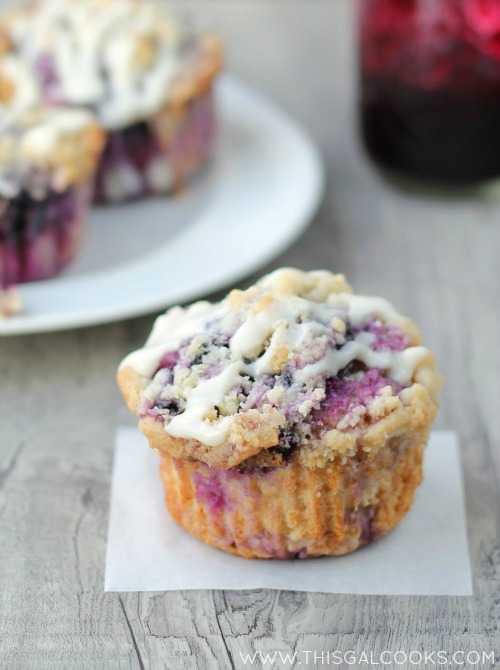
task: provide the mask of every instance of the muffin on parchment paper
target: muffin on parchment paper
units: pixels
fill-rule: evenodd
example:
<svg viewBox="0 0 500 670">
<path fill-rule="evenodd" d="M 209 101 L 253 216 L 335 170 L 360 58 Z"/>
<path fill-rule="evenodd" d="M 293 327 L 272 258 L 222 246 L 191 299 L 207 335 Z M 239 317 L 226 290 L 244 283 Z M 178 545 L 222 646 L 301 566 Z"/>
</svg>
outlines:
<svg viewBox="0 0 500 670">
<path fill-rule="evenodd" d="M 433 355 L 421 345 L 418 330 L 384 299 L 354 295 L 342 276 L 323 271 L 308 272 L 284 268 L 268 275 L 246 291 L 234 290 L 221 303 L 198 302 L 185 309 L 174 307 L 158 318 L 145 347 L 127 356 L 119 368 L 118 382 L 129 408 L 139 416 L 139 427 L 160 455 L 167 507 L 177 522 L 198 538 L 225 551 L 247 557 L 288 558 L 346 554 L 390 531 L 408 511 L 421 478 L 423 452 L 437 408 L 441 377 L 436 371 Z"/>
<path fill-rule="evenodd" d="M 153 194 L 167 193 L 177 189 L 205 163 L 211 148 L 215 125 L 212 85 L 222 65 L 222 49 L 216 37 L 207 33 L 200 34 L 183 28 L 160 4 L 143 0 L 36 0 L 6 14 L 0 22 L 0 30 L 10 43 L 10 47 L 32 66 L 41 84 L 44 99 L 49 105 L 86 107 L 94 113 L 108 136 L 97 175 L 95 196 L 98 201 L 118 202 Z"/>
<path fill-rule="evenodd" d="M 29 67 L 14 54 L 0 55 L 0 288 L 6 290 L 2 295 L 0 311 L 8 314 L 17 311 L 13 292 L 6 291 L 14 284 L 53 277 L 74 258 L 81 240 L 92 190 L 93 178 L 105 136 L 88 110 L 53 108 L 40 103 L 38 85 Z"/>
</svg>

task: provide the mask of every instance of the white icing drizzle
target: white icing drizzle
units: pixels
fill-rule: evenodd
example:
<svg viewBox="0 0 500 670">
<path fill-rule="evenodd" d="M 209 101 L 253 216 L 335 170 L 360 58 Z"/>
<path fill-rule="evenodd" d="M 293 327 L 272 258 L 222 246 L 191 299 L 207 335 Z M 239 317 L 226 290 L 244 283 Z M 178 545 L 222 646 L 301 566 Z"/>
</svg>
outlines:
<svg viewBox="0 0 500 670">
<path fill-rule="evenodd" d="M 186 406 L 184 412 L 173 417 L 164 429 L 174 437 L 196 439 L 210 446 L 220 445 L 227 439 L 234 416 L 227 416 L 213 419 L 214 411 L 228 393 L 240 384 L 242 375 L 254 377 L 277 374 L 276 361 L 280 361 L 282 367 L 309 348 L 314 351 L 311 362 L 295 369 L 293 383 L 300 385 L 315 385 L 315 380 L 333 376 L 353 361 L 363 362 L 367 367 L 387 370 L 389 378 L 403 385 L 411 382 L 417 366 L 429 356 L 428 350 L 420 346 L 412 346 L 402 351 L 386 350 L 377 351 L 371 348 L 374 338 L 371 334 L 361 333 L 338 349 L 331 349 L 332 320 L 347 320 L 355 326 L 374 318 L 390 323 L 400 323 L 401 318 L 392 305 L 383 299 L 359 296 L 346 293 L 329 294 L 327 301 L 317 302 L 300 296 L 275 292 L 274 287 L 282 285 L 290 270 L 285 269 L 268 276 L 243 295 L 249 297 L 235 308 L 231 308 L 230 297 L 215 305 L 206 302 L 196 303 L 187 309 L 175 307 L 159 318 L 144 348 L 128 356 L 122 363 L 122 367 L 130 366 L 144 377 L 152 377 L 166 353 L 176 350 L 183 339 L 203 332 L 208 321 L 220 320 L 220 332 L 231 332 L 228 324 L 240 323 L 230 341 L 230 361 L 227 367 L 215 377 L 197 382 L 196 388 L 186 388 Z M 318 276 L 318 273 L 308 273 L 304 277 Z"/>
<path fill-rule="evenodd" d="M 157 318 L 152 331 L 146 343 L 144 348 L 130 354 L 122 361 L 120 368 L 130 366 L 137 372 L 146 377 L 151 377 L 158 367 L 164 355 L 170 351 L 176 350 L 185 338 L 203 330 L 204 326 L 208 320 L 216 318 L 221 313 L 220 306 L 204 301 L 200 301 L 186 308 L 176 307 L 171 308 L 163 315 Z"/>
<path fill-rule="evenodd" d="M 312 378 L 321 375 L 335 376 L 342 369 L 354 360 L 364 363 L 369 368 L 380 368 L 388 371 L 389 378 L 401 384 L 405 384 L 410 381 L 418 364 L 428 356 L 429 352 L 425 347 L 417 346 L 398 352 L 388 350 L 380 351 L 374 351 L 358 339 L 346 343 L 339 351 L 331 351 L 322 359 L 299 370 L 296 374 L 297 381 L 305 383 Z"/>
<path fill-rule="evenodd" d="M 29 18 L 21 14 L 18 19 L 11 22 L 10 27 L 13 40 L 19 50 L 33 65 L 37 65 L 40 58 L 49 59 L 58 81 L 53 86 L 52 94 L 66 104 L 88 106 L 95 112 L 103 126 L 109 129 L 121 127 L 149 116 L 159 110 L 167 99 L 170 86 L 180 67 L 179 39 L 175 28 L 161 7 L 152 3 L 144 3 L 132 0 L 42 0 L 36 6 L 36 15 Z"/>
<path fill-rule="evenodd" d="M 349 311 L 349 319 L 352 325 L 356 326 L 364 322 L 368 318 L 380 318 L 385 321 L 393 321 L 401 318 L 390 302 L 385 299 L 378 297 L 356 295 L 348 293 L 330 295 L 329 302 L 336 304 L 346 304 Z"/>
<path fill-rule="evenodd" d="M 242 370 L 241 362 L 237 361 L 229 366 L 217 376 L 198 385 L 190 394 L 188 404 L 184 412 L 174 417 L 168 427 L 168 433 L 175 437 L 196 439 L 210 446 L 216 446 L 224 442 L 231 427 L 232 417 L 228 416 L 212 422 L 206 420 L 207 414 L 222 401 L 225 395 L 240 382 Z"/>
</svg>

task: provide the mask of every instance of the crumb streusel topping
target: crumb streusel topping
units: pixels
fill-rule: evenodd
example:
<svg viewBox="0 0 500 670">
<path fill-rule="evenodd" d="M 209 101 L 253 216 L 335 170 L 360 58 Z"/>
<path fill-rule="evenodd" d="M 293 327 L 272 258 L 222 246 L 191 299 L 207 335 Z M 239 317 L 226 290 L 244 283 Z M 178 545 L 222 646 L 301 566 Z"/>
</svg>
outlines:
<svg viewBox="0 0 500 670">
<path fill-rule="evenodd" d="M 187 38 L 159 4 L 130 0 L 40 0 L 36 3 L 11 11 L 3 21 L 14 48 L 34 67 L 42 83 L 45 98 L 49 103 L 87 107 L 95 113 L 103 127 L 110 129 L 122 127 L 159 111 L 166 101 L 173 83 L 182 68 Z"/>
<path fill-rule="evenodd" d="M 325 271 L 305 272 L 284 268 L 271 274 L 246 291 L 234 290 L 220 303 L 199 302 L 187 308 L 174 307 L 158 319 L 144 348 L 127 356 L 121 365 L 121 371 L 132 369 L 141 379 L 142 389 L 136 410 L 141 418 L 158 422 L 171 439 L 204 444 L 202 460 L 211 463 L 210 451 L 226 450 L 219 460 L 212 458 L 213 463 L 227 467 L 273 446 L 283 453 L 300 444 L 310 444 L 312 434 L 331 434 L 339 447 L 342 430 L 349 433 L 376 421 L 402 406 L 405 390 L 418 382 L 434 395 L 438 387 L 432 354 L 420 344 L 419 331 L 384 299 L 354 295 L 343 277 Z"/>
<path fill-rule="evenodd" d="M 0 195 L 9 198 L 14 197 L 27 184 L 32 191 L 40 190 L 42 195 L 48 187 L 61 191 L 76 182 L 82 181 L 91 176 L 97 156 L 103 143 L 103 133 L 97 125 L 92 114 L 86 110 L 54 108 L 41 104 L 40 93 L 34 74 L 20 58 L 11 54 L 0 56 Z"/>
</svg>

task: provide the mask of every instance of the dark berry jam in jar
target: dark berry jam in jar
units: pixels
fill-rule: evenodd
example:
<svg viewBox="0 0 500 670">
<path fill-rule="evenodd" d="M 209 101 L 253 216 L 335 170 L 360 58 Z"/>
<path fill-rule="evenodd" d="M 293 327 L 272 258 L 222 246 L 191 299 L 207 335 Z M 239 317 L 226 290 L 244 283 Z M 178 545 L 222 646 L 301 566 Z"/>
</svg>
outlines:
<svg viewBox="0 0 500 670">
<path fill-rule="evenodd" d="M 366 146 L 371 156 L 385 168 L 428 181 L 456 184 L 474 183 L 500 176 L 500 0 L 357 0 L 359 10 L 361 90 L 361 127 Z"/>
</svg>

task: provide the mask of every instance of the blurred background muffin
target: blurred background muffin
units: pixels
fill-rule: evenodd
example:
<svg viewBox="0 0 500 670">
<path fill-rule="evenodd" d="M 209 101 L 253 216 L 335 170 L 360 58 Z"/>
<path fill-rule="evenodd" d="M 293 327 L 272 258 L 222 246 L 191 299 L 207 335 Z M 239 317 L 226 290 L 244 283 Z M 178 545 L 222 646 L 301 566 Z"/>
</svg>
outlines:
<svg viewBox="0 0 500 670">
<path fill-rule="evenodd" d="M 63 109 L 50 107 L 40 102 L 38 84 L 29 67 L 14 54 L 0 56 L 0 287 L 7 288 L 15 284 L 53 277 L 74 258 L 81 241 L 92 190 L 95 171 L 104 142 L 104 135 L 91 113 L 83 109 Z"/>
<path fill-rule="evenodd" d="M 215 126 L 212 84 L 222 65 L 222 49 L 216 37 L 209 34 L 196 34 L 185 29 L 159 5 L 138 0 L 41 0 L 12 10 L 4 16 L 1 26 L 13 49 L 34 69 L 45 102 L 54 106 L 83 106 L 92 111 L 107 134 L 107 140 L 97 173 L 95 199 L 104 202 L 118 202 L 153 194 L 169 193 L 183 185 L 186 179 L 203 165 L 209 153 L 214 134 Z"/>
</svg>

